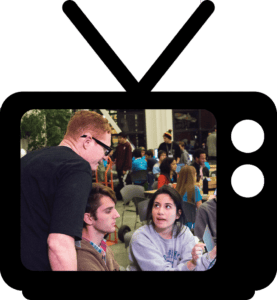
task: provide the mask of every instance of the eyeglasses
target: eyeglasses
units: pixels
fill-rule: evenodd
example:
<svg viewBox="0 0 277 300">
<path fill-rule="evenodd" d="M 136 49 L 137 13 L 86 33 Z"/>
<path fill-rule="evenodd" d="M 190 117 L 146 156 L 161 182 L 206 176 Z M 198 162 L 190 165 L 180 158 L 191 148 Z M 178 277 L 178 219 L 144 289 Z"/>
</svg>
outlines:
<svg viewBox="0 0 277 300">
<path fill-rule="evenodd" d="M 93 137 L 91 138 L 94 140 L 105 149 L 107 150 L 104 151 L 104 155 L 107 156 L 108 156 L 108 155 L 112 150 L 112 148 L 106 145 L 100 141 Z M 85 135 L 81 136 L 81 138 L 86 138 L 87 136 L 88 135 Z"/>
</svg>

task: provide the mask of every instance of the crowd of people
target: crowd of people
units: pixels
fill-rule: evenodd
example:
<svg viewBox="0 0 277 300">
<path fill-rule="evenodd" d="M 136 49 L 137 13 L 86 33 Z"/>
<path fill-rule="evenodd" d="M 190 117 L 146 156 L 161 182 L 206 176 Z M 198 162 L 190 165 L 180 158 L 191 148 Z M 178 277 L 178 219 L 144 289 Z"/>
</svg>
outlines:
<svg viewBox="0 0 277 300">
<path fill-rule="evenodd" d="M 151 190 L 154 182 L 157 181 L 157 190 L 149 202 L 147 212 L 147 224 L 135 231 L 129 247 L 129 256 L 130 264 L 126 270 L 207 270 L 214 264 L 216 257 L 216 246 L 210 251 L 203 254 L 205 244 L 202 242 L 196 243 L 191 228 L 201 241 L 207 224 L 216 242 L 216 195 L 203 204 L 199 188 L 196 184 L 202 177 L 209 176 L 209 166 L 206 160 L 207 152 L 202 148 L 195 151 L 191 163 L 183 142 L 177 143 L 172 140 L 172 130 L 163 134 L 164 142 L 159 145 L 157 158 L 152 149 L 147 150 L 140 148 L 133 151 L 125 133 L 118 134 L 118 145 L 114 151 L 111 147 L 111 128 L 107 120 L 95 112 L 89 111 L 77 111 L 70 120 L 64 138 L 58 146 L 30 152 L 21 159 L 21 262 L 27 269 L 38 271 L 80 270 L 93 271 L 119 271 L 120 267 L 115 259 L 111 248 L 107 246 L 104 236 L 115 231 L 116 221 L 119 216 L 115 206 L 121 195 L 119 191 L 127 184 L 131 184 L 130 173 L 147 169 L 148 177 L 147 182 L 135 181 L 134 184 L 143 185 L 146 190 Z M 116 191 L 100 183 L 93 183 L 93 172 L 97 171 L 100 161 L 107 162 L 109 157 L 114 161 L 119 181 Z M 195 224 L 184 221 L 183 201 L 195 204 L 197 208 Z M 176 188 L 170 187 L 175 182 Z M 178 165 L 182 167 L 177 172 Z"/>
</svg>

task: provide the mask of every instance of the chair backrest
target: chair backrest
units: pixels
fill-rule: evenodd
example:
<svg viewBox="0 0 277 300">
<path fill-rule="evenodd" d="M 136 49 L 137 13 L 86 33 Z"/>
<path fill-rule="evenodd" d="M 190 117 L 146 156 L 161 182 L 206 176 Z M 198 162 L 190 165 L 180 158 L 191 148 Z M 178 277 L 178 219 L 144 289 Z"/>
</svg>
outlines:
<svg viewBox="0 0 277 300">
<path fill-rule="evenodd" d="M 124 203 L 125 204 L 129 202 L 135 197 L 139 197 L 144 198 L 144 191 L 145 191 L 143 186 L 135 185 L 127 185 L 121 189 L 120 192 L 122 196 Z"/>
<path fill-rule="evenodd" d="M 154 183 L 152 185 L 152 190 L 156 190 L 158 185 L 158 181 L 154 181 Z"/>
<path fill-rule="evenodd" d="M 151 199 L 148 199 L 138 203 L 138 213 L 140 217 L 140 221 L 142 222 L 142 221 L 146 220 L 147 214 L 147 210 L 148 204 L 150 200 Z"/>
<path fill-rule="evenodd" d="M 140 170 L 138 171 L 132 171 L 130 174 L 132 182 L 139 181 L 147 181 L 147 177 L 148 171 L 146 170 Z"/>
<path fill-rule="evenodd" d="M 138 204 L 143 201 L 148 199 L 144 198 L 146 197 L 141 198 L 143 197 L 133 197 L 132 199 L 136 207 L 136 212 L 138 216 Z"/>
<path fill-rule="evenodd" d="M 184 201 L 182 202 L 182 206 L 185 218 L 184 223 L 189 223 L 187 222 L 195 223 L 196 213 L 196 205 L 193 203 L 188 202 Z"/>
<path fill-rule="evenodd" d="M 125 247 L 126 248 L 129 246 L 132 236 L 134 233 L 134 231 L 130 231 L 128 232 L 124 235 L 124 239 Z"/>
</svg>

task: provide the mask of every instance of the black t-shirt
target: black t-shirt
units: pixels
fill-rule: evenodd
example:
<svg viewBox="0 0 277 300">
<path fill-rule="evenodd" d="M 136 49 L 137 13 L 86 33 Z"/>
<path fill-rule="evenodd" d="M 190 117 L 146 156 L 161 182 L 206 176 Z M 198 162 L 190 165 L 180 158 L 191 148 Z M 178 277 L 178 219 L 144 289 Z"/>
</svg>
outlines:
<svg viewBox="0 0 277 300">
<path fill-rule="evenodd" d="M 171 153 L 176 161 L 177 161 L 178 156 L 179 158 L 181 157 L 181 153 L 180 148 L 178 144 L 172 141 L 172 143 L 170 144 L 165 143 L 165 142 L 160 144 L 158 151 L 162 150 L 166 152 L 168 157 L 170 153 Z"/>
<path fill-rule="evenodd" d="M 31 152 L 21 158 L 21 261 L 26 268 L 32 270 L 44 271 L 51 270 L 48 254 L 47 238 L 50 233 L 59 233 L 75 237 L 75 240 L 80 240 L 82 236 L 83 221 L 86 205 L 92 186 L 92 171 L 88 162 L 78 155 L 70 148 L 62 146 L 57 146 Z"/>
</svg>

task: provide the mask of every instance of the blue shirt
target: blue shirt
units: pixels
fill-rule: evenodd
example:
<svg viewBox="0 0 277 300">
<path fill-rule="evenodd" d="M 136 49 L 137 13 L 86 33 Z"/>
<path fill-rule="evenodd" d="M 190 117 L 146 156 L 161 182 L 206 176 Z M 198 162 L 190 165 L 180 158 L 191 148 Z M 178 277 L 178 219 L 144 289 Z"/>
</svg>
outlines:
<svg viewBox="0 0 277 300">
<path fill-rule="evenodd" d="M 147 169 L 147 163 L 145 159 L 143 158 L 137 158 L 139 159 L 134 159 L 132 163 L 132 171 L 148 170 Z M 140 184 L 143 182 L 141 181 L 134 181 L 135 184 Z"/>
<path fill-rule="evenodd" d="M 153 174 L 161 173 L 160 172 L 160 163 L 159 162 L 157 163 L 153 166 L 153 172 L 152 170 Z"/>
<path fill-rule="evenodd" d="M 137 158 L 139 159 L 134 159 L 132 163 L 132 171 L 147 170 L 147 164 L 146 160 L 142 158 Z"/>
<path fill-rule="evenodd" d="M 196 203 L 201 200 L 202 200 L 202 197 L 200 193 L 200 189 L 196 186 L 195 187 L 195 203 Z M 190 229 L 195 227 L 195 223 L 189 222 L 188 223 L 184 224 L 190 228 Z M 186 192 L 183 197 L 183 201 L 187 202 L 187 192 Z"/>
<path fill-rule="evenodd" d="M 210 166 L 208 162 L 206 160 L 205 165 L 210 171 Z"/>
</svg>

